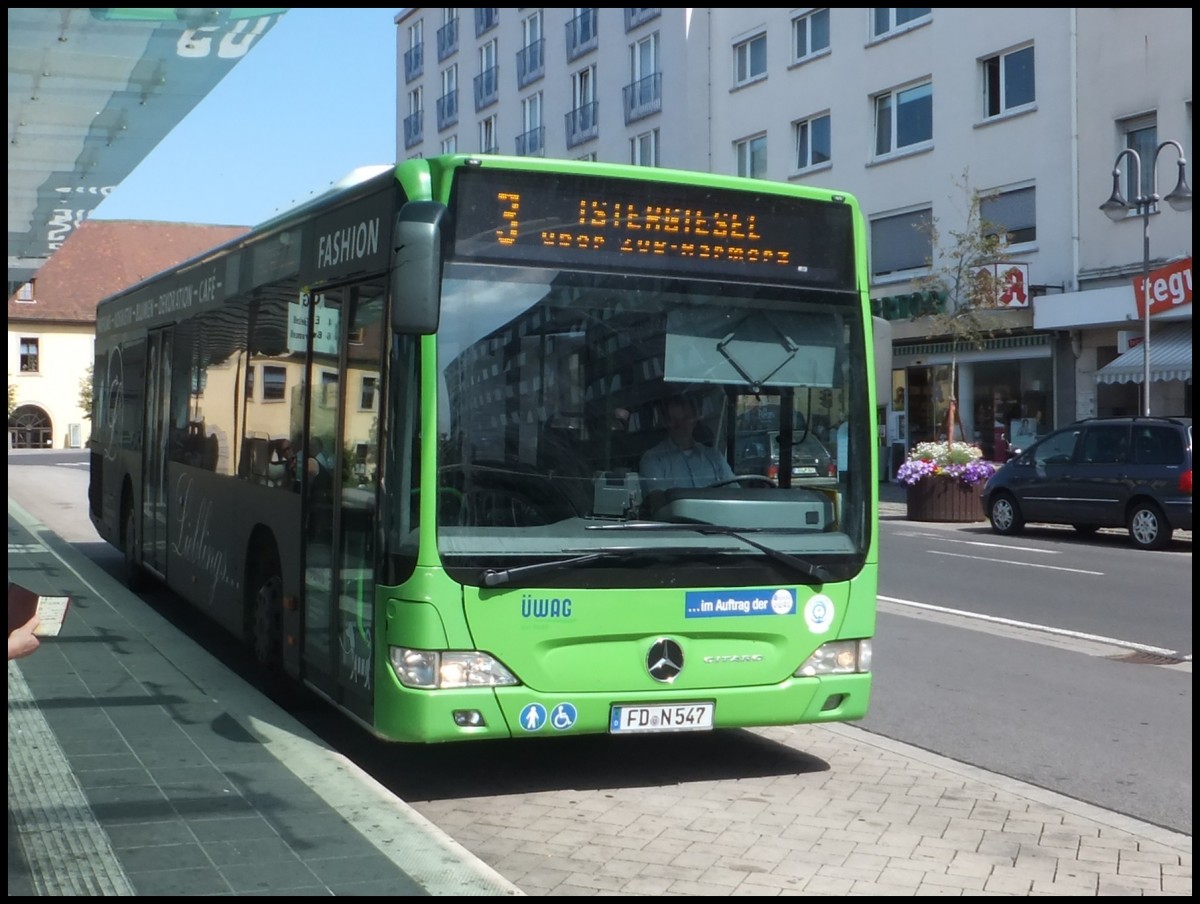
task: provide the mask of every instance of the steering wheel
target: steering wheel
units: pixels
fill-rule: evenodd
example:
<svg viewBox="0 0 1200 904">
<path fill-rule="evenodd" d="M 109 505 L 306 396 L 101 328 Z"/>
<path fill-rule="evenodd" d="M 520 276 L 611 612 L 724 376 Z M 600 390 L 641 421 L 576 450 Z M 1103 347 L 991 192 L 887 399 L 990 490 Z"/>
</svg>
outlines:
<svg viewBox="0 0 1200 904">
<path fill-rule="evenodd" d="M 521 494 L 500 489 L 477 489 L 464 496 L 459 523 L 464 525 L 498 527 L 518 527 L 548 524 L 548 517 Z"/>
<path fill-rule="evenodd" d="M 745 475 L 740 475 L 709 485 L 712 487 L 721 487 L 735 484 L 739 484 L 746 481 L 755 482 L 774 487 L 778 486 L 778 482 L 774 479 L 760 474 L 749 474 Z"/>
</svg>

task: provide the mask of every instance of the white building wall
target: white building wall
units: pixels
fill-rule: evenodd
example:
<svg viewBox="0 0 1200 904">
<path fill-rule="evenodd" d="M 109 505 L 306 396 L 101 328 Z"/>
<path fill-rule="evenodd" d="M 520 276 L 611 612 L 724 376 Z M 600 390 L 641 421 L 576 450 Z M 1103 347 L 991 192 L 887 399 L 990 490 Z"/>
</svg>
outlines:
<svg viewBox="0 0 1200 904">
<path fill-rule="evenodd" d="M 499 26 L 481 40 L 499 39 L 500 101 L 476 114 L 471 87 L 479 69 L 473 7 L 459 12 L 459 122 L 456 128 L 459 152 L 477 152 L 479 118 L 497 114 L 500 152 L 514 154 L 521 123 L 520 98 L 543 91 L 546 156 L 572 158 L 593 152 L 600 161 L 630 162 L 630 138 L 657 128 L 661 166 L 725 173 L 736 173 L 735 142 L 754 135 L 767 135 L 767 178 L 839 189 L 857 196 L 868 218 L 930 207 L 943 235 L 962 226 L 968 199 L 955 183 L 965 172 L 968 188 L 986 191 L 1035 186 L 1037 239 L 1016 249 L 1013 258 L 1029 265 L 1029 283 L 1044 290 L 1024 324 L 1056 332 L 1057 370 L 1074 369 L 1076 415 L 1094 414 L 1096 350 L 1110 347 L 1126 319 L 1098 323 L 1087 290 L 1128 284 L 1142 262 L 1140 217 L 1113 225 L 1097 208 L 1110 192 L 1113 160 L 1123 144 L 1122 119 L 1154 113 L 1160 139 L 1177 138 L 1191 159 L 1191 9 L 1156 8 L 933 8 L 930 16 L 877 41 L 870 37 L 870 8 L 830 8 L 830 50 L 800 64 L 793 59 L 792 20 L 810 8 L 660 8 L 657 16 L 626 33 L 624 8 L 597 9 L 598 48 L 568 64 L 565 27 L 581 8 L 542 9 L 546 76 L 518 91 L 515 57 L 523 42 L 520 22 L 536 8 L 498 8 Z M 408 8 L 398 16 L 398 122 L 403 122 L 407 89 L 423 82 L 427 110 L 423 144 L 406 150 L 398 135 L 398 159 L 440 152 L 435 110 L 441 84 L 435 41 L 443 9 Z M 913 152 L 874 159 L 874 95 L 928 79 L 933 86 L 933 141 Z M 1035 49 L 1036 104 L 1011 115 L 983 119 L 983 59 L 1031 43 Z M 628 126 L 623 121 L 623 89 L 631 82 L 630 48 L 638 36 L 658 32 L 663 111 Z M 572 108 L 571 73 L 594 61 L 600 129 L 596 139 L 568 150 L 563 116 Z M 831 114 L 832 158 L 830 164 L 798 173 L 794 159 L 793 122 L 826 110 Z M 1191 216 L 1164 207 L 1150 222 L 1152 257 L 1156 262 L 1191 256 Z M 767 35 L 767 76 L 740 87 L 734 85 L 733 46 L 762 31 Z M 424 76 L 406 84 L 403 66 L 407 22 L 425 17 Z M 1169 148 L 1159 158 L 1159 192 L 1165 195 L 1174 185 L 1177 159 Z M 904 275 L 874 281 L 872 296 L 908 291 Z M 899 339 L 923 335 L 921 324 L 900 322 L 894 335 Z M 1093 351 L 1074 360 L 1065 352 L 1073 329 L 1077 346 Z M 1182 386 L 1155 385 L 1174 405 Z"/>
<path fill-rule="evenodd" d="M 94 328 L 90 325 L 72 325 L 47 321 L 43 322 L 10 323 L 8 333 L 9 384 L 15 387 L 15 406 L 30 405 L 39 407 L 49 416 L 53 448 L 69 448 L 71 424 L 77 425 L 82 448 L 90 437 L 90 413 L 79 407 L 80 384 L 87 376 L 94 357 Z M 38 338 L 39 344 L 39 370 L 35 373 L 20 372 L 20 341 L 22 337 Z"/>
<path fill-rule="evenodd" d="M 1078 8 L 1079 58 L 1079 168 L 1080 279 L 1083 284 L 1105 280 L 1127 284 L 1141 269 L 1143 255 L 1141 218 L 1136 216 L 1115 225 L 1098 208 L 1111 194 L 1113 162 L 1123 147 L 1122 120 L 1151 113 L 1156 118 L 1159 143 L 1170 138 L 1181 142 L 1188 160 L 1188 184 L 1194 182 L 1192 166 L 1192 9 L 1183 7 L 1177 9 L 1157 8 Z M 1151 262 L 1172 260 L 1192 255 L 1192 212 L 1179 213 L 1164 203 L 1150 219 Z M 1176 185 L 1178 155 L 1168 147 L 1158 158 L 1158 193 L 1165 196 Z"/>
</svg>

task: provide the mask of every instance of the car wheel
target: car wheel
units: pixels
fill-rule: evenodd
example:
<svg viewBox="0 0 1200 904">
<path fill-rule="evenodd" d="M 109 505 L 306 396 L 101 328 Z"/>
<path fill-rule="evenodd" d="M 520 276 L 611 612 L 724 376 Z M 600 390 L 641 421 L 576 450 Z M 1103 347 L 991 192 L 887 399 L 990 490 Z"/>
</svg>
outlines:
<svg viewBox="0 0 1200 904">
<path fill-rule="evenodd" d="M 997 493 L 990 501 L 988 511 L 988 517 L 995 532 L 1004 535 L 1011 535 L 1019 533 L 1023 530 L 1024 523 L 1015 499 L 1009 493 Z"/>
<path fill-rule="evenodd" d="M 1088 524 L 1075 524 L 1073 526 L 1074 530 L 1083 536 L 1094 536 L 1098 531 L 1100 526 Z"/>
<path fill-rule="evenodd" d="M 1128 520 L 1128 530 L 1133 544 L 1139 548 L 1155 550 L 1165 548 L 1170 542 L 1172 531 L 1165 519 L 1161 510 L 1155 503 L 1148 501 L 1139 501 L 1131 508 Z"/>
</svg>

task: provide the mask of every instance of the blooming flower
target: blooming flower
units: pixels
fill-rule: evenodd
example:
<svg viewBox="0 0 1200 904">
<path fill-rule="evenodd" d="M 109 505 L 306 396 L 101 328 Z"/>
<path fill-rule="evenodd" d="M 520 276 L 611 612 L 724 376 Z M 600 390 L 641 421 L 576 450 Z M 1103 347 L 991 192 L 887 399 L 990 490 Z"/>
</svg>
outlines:
<svg viewBox="0 0 1200 904">
<path fill-rule="evenodd" d="M 957 480 L 969 486 L 976 486 L 986 481 L 996 471 L 996 465 L 983 459 L 981 448 L 965 442 L 923 442 L 916 445 L 910 452 L 906 460 L 898 469 L 896 477 L 898 481 L 911 486 L 927 478 L 945 478 Z"/>
</svg>

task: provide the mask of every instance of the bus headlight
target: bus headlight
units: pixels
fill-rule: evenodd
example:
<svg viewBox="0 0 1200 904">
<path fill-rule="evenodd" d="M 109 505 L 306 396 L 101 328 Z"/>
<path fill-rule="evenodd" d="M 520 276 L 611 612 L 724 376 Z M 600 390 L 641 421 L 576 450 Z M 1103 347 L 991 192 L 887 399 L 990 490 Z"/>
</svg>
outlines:
<svg viewBox="0 0 1200 904">
<path fill-rule="evenodd" d="M 389 648 L 389 659 L 399 681 L 406 687 L 429 689 L 508 686 L 519 683 L 507 668 L 492 656 L 478 651 L 427 651 L 393 646 Z"/>
<path fill-rule="evenodd" d="M 860 673 L 870 671 L 872 655 L 872 641 L 868 639 L 828 642 L 817 649 L 793 674 L 797 677 L 810 677 L 826 675 Z"/>
</svg>

